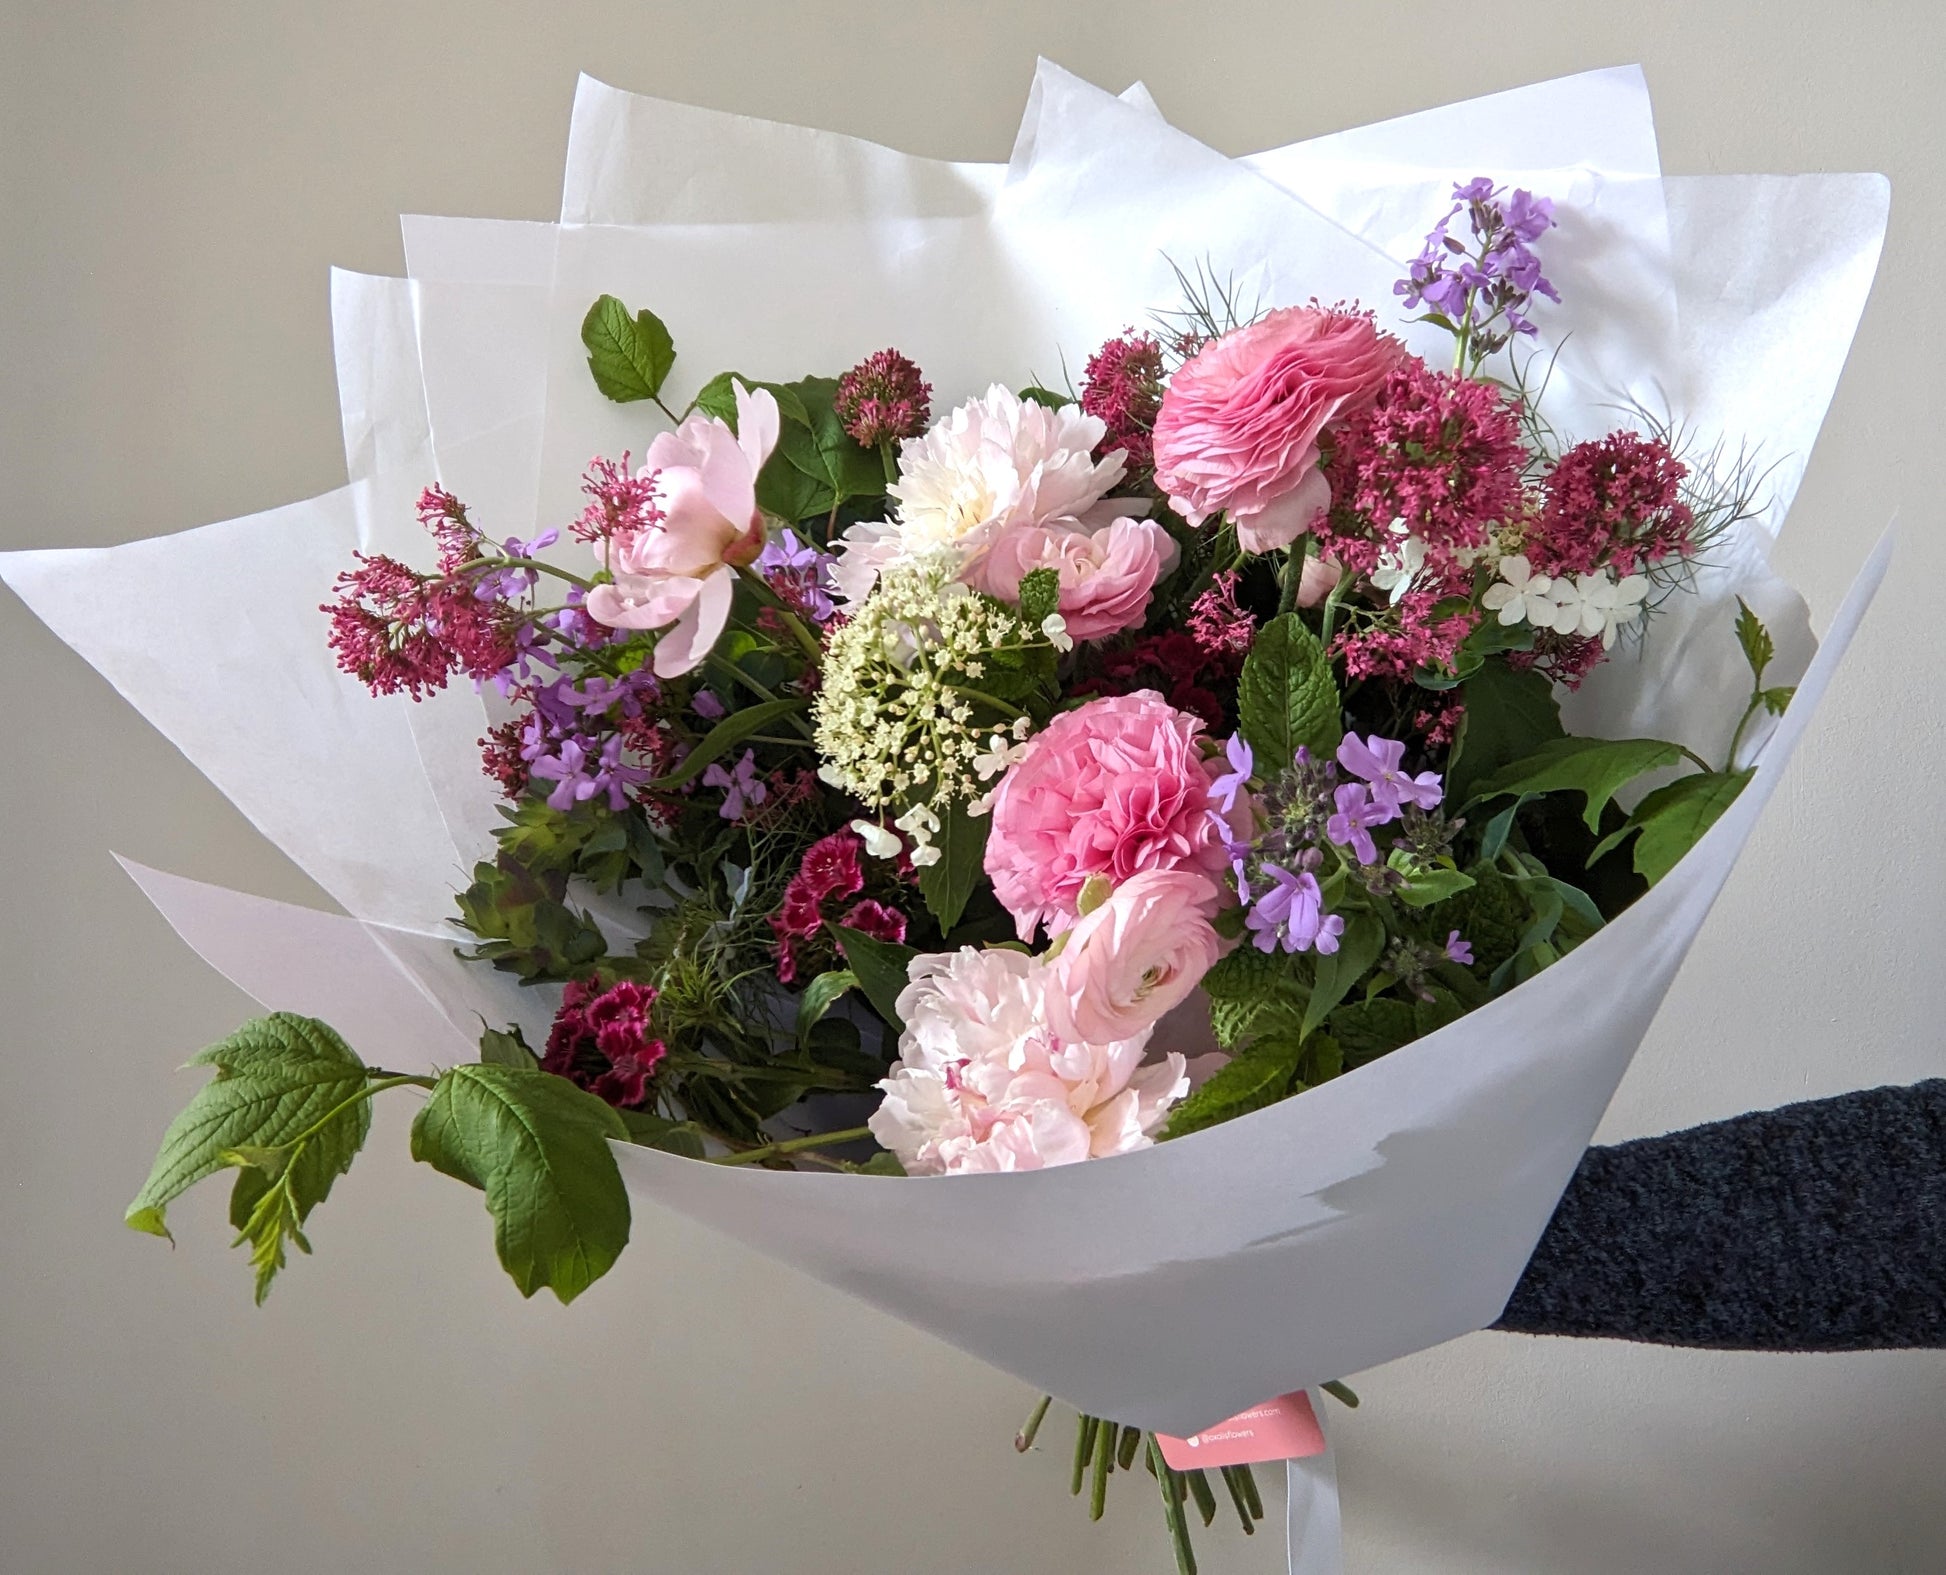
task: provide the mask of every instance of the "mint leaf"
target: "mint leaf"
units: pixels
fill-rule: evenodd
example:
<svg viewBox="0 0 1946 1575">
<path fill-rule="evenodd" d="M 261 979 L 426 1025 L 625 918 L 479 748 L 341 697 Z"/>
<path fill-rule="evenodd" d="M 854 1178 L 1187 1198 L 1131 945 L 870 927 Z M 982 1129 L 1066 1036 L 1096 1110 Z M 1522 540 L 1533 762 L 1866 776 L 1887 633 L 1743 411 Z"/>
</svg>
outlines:
<svg viewBox="0 0 1946 1575">
<path fill-rule="evenodd" d="M 1290 763 L 1301 745 L 1316 755 L 1330 755 L 1343 737 L 1341 701 L 1328 658 L 1317 638 L 1295 613 L 1279 616 L 1262 628 L 1238 680 L 1240 728 L 1264 774 L 1274 775 Z"/>
<path fill-rule="evenodd" d="M 273 1183 L 267 1168 L 292 1169 L 291 1192 L 298 1219 L 327 1195 L 333 1180 L 347 1168 L 369 1131 L 370 1112 L 361 1095 L 368 1079 L 362 1062 L 325 1023 L 278 1012 L 250 1022 L 195 1057 L 190 1064 L 214 1066 L 217 1072 L 169 1127 L 146 1183 L 128 1208 L 125 1221 L 131 1228 L 167 1238 L 166 1206 L 196 1182 L 232 1165 L 244 1165 L 232 1201 L 232 1220 L 245 1219 Z M 274 1156 L 350 1101 L 355 1101 L 321 1128 L 303 1154 Z"/>
<path fill-rule="evenodd" d="M 1674 744 L 1645 739 L 1609 740 L 1585 737 L 1550 738 L 1532 753 L 1497 770 L 1473 792 L 1474 803 L 1505 795 L 1537 795 L 1555 792 L 1580 792 L 1585 798 L 1584 821 L 1590 831 L 1598 831 L 1602 813 L 1617 791 L 1640 775 L 1680 764 L 1684 756 Z"/>
<path fill-rule="evenodd" d="M 1761 686 L 1765 670 L 1776 655 L 1774 642 L 1766 627 L 1740 596 L 1737 600 L 1739 612 L 1735 627 L 1737 639 L 1752 673 L 1754 684 Z"/>
<path fill-rule="evenodd" d="M 1278 1102 L 1293 1090 L 1297 1066 L 1303 1051 L 1300 1036 L 1280 1035 L 1257 1041 L 1225 1064 L 1174 1109 L 1168 1120 L 1166 1136 L 1174 1139 Z"/>
<path fill-rule="evenodd" d="M 983 873 L 983 860 L 991 817 L 971 817 L 963 803 L 955 802 L 941 814 L 941 827 L 932 840 L 942 855 L 937 862 L 919 869 L 918 884 L 927 906 L 938 922 L 942 933 L 950 931 L 959 919 Z"/>
<path fill-rule="evenodd" d="M 631 317 L 626 306 L 615 296 L 604 294 L 595 301 L 582 321 L 581 339 L 588 352 L 588 365 L 598 390 L 610 400 L 622 403 L 657 398 L 676 355 L 668 329 L 655 314 L 645 309 Z"/>
<path fill-rule="evenodd" d="M 608 1104 L 553 1073 L 499 1066 L 473 1065 L 453 1068 L 442 1075 L 410 1131 L 413 1158 L 482 1190 L 495 1224 L 495 1242 L 500 1261 L 525 1297 L 546 1286 L 567 1304 L 609 1269 L 629 1239 L 629 1204 L 607 1139 L 628 1139 L 629 1127 Z"/>
<path fill-rule="evenodd" d="M 1304 1013 L 1300 1035 L 1307 1038 L 1346 997 L 1357 983 L 1371 968 L 1384 948 L 1386 932 L 1381 920 L 1368 913 L 1359 913 L 1350 918 L 1341 937 L 1338 951 L 1318 957 L 1314 985 Z"/>
<path fill-rule="evenodd" d="M 846 926 L 831 924 L 830 928 L 859 987 L 873 1007 L 896 1034 L 903 1031 L 903 1022 L 897 1010 L 896 1000 L 908 983 L 908 969 L 911 959 L 919 955 L 915 949 L 902 944 L 881 940 Z"/>
<path fill-rule="evenodd" d="M 1545 675 L 1533 670 L 1514 670 L 1503 661 L 1489 660 L 1466 681 L 1461 694 L 1465 709 L 1446 769 L 1446 802 L 1463 804 L 1474 797 L 1477 786 L 1513 762 L 1532 756 L 1545 742 L 1565 736 L 1551 683 Z"/>
</svg>

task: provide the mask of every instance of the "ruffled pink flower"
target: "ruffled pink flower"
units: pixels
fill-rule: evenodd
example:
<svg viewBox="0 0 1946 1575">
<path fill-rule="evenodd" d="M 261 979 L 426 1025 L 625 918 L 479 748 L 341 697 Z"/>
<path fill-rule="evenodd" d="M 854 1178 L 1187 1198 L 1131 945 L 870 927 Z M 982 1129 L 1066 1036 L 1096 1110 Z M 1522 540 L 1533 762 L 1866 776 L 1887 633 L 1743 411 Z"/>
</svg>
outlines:
<svg viewBox="0 0 1946 1575">
<path fill-rule="evenodd" d="M 1318 466 L 1319 437 L 1329 423 L 1365 405 L 1405 351 L 1366 316 L 1311 308 L 1284 308 L 1205 346 L 1172 377 L 1154 426 L 1155 481 L 1192 526 L 1226 510 L 1247 550 L 1262 551 L 1291 544 L 1331 500 Z"/>
<path fill-rule="evenodd" d="M 1112 1155 L 1148 1146 L 1172 1105 L 1189 1090 L 1183 1055 L 1175 1053 L 1147 1062 L 1148 1029 L 1111 1044 L 1064 1040 L 1049 1027 L 1047 1007 L 1048 969 L 1040 960 L 1011 950 L 962 950 L 916 957 L 897 1007 L 905 1026 L 891 1074 L 879 1084 L 886 1095 L 869 1123 L 874 1135 L 914 1175 L 1028 1170 Z"/>
<path fill-rule="evenodd" d="M 755 499 L 756 478 L 779 437 L 779 409 L 768 390 L 752 392 L 739 383 L 734 388 L 738 417 L 737 430 L 701 411 L 689 416 L 675 432 L 658 435 L 649 446 L 641 475 L 653 477 L 661 520 L 646 528 L 620 533 L 596 547 L 615 580 L 591 590 L 585 609 L 597 622 L 616 628 L 665 630 L 654 651 L 654 672 L 665 679 L 698 667 L 721 634 L 730 612 L 735 566 L 753 562 L 764 546 L 764 524 Z"/>
<path fill-rule="evenodd" d="M 1143 871 L 1115 888 L 1104 901 L 1074 923 L 1050 969 L 1047 994 L 1048 1021 L 1061 1038 L 1097 1042 L 1120 1040 L 1148 1031 L 1161 1017 L 1188 997 L 1218 958 L 1223 946 L 1210 921 L 1219 900 L 1218 886 L 1199 871 L 1178 869 Z"/>
<path fill-rule="evenodd" d="M 1017 601 L 1020 581 L 1034 569 L 1053 568 L 1060 581 L 1059 609 L 1071 637 L 1078 641 L 1097 640 L 1140 625 L 1145 619 L 1154 585 L 1176 565 L 1178 546 L 1161 525 L 1145 519 L 1122 518 L 1094 531 L 1056 524 L 1012 526 L 1002 531 L 986 554 L 970 567 L 963 577 L 974 587 L 1010 604 Z"/>
<path fill-rule="evenodd" d="M 1205 761 L 1198 743 L 1205 723 L 1173 707 L 1151 689 L 1098 699 L 1055 717 L 1005 773 L 994 796 L 985 867 L 1000 901 L 1014 917 L 1021 940 L 1030 940 L 1039 924 L 1057 930 L 1076 916 L 1082 886 L 1096 874 L 1119 886 L 1144 870 L 1190 869 L 1217 878 L 1229 866 L 1223 838 L 1211 813 L 1211 781 L 1223 771 L 1221 761 Z M 1231 827 L 1249 825 L 1249 805 L 1240 797 Z"/>
</svg>

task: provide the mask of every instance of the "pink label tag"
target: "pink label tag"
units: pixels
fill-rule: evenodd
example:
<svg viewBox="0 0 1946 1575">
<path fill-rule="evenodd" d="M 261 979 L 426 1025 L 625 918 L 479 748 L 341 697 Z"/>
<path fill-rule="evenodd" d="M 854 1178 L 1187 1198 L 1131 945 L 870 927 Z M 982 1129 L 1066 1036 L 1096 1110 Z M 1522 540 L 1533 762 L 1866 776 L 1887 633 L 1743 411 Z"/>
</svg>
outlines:
<svg viewBox="0 0 1946 1575">
<path fill-rule="evenodd" d="M 1274 1398 L 1186 1439 L 1156 1435 L 1165 1461 L 1172 1469 L 1183 1471 L 1302 1458 L 1324 1453 L 1326 1442 L 1306 1394 L 1301 1391 Z"/>
</svg>

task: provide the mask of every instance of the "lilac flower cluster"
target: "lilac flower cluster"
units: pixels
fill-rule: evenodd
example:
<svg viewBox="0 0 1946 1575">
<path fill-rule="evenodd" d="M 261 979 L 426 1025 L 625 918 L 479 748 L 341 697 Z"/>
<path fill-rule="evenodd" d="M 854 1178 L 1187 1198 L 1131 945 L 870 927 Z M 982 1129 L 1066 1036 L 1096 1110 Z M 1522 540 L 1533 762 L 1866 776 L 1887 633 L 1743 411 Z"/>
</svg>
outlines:
<svg viewBox="0 0 1946 1575">
<path fill-rule="evenodd" d="M 650 670 L 641 668 L 616 679 L 593 675 L 578 680 L 566 675 L 527 690 L 533 707 L 520 732 L 519 755 L 532 777 L 555 782 L 546 802 L 560 811 L 605 794 L 611 811 L 625 808 L 630 791 L 651 778 L 651 770 L 625 761 L 627 723 L 640 721 L 659 698 L 659 686 Z"/>
<path fill-rule="evenodd" d="M 1333 761 L 1317 761 L 1301 747 L 1291 767 L 1265 788 L 1256 801 L 1261 820 L 1248 836 L 1239 836 L 1232 823 L 1238 798 L 1255 772 L 1254 754 L 1239 734 L 1225 746 L 1229 770 L 1211 782 L 1212 815 L 1224 838 L 1247 928 L 1258 950 L 1337 952 L 1345 920 L 1324 910 L 1324 890 L 1319 878 L 1328 848 L 1337 850 L 1340 864 L 1357 870 L 1374 896 L 1392 888 L 1404 878 L 1383 865 L 1374 830 L 1402 821 L 1403 843 L 1413 846 L 1443 839 L 1428 816 L 1443 800 L 1443 784 L 1438 773 L 1405 771 L 1403 741 L 1346 734 Z M 1450 942 L 1466 950 L 1456 931 Z M 1355 780 L 1339 781 L 1340 767 Z"/>
<path fill-rule="evenodd" d="M 1429 233 L 1422 253 L 1409 266 L 1409 275 L 1393 287 L 1408 308 L 1424 307 L 1445 317 L 1477 361 L 1502 347 L 1513 334 L 1532 335 L 1536 330 L 1524 313 L 1536 293 L 1558 303 L 1561 297 L 1544 275 L 1531 245 L 1555 224 L 1552 201 L 1518 188 L 1508 197 L 1485 176 L 1454 187 L 1455 206 Z M 1473 247 L 1449 234 L 1450 225 L 1464 211 L 1473 237 Z"/>
<path fill-rule="evenodd" d="M 831 571 L 836 558 L 799 538 L 789 527 L 773 531 L 753 567 L 791 610 L 819 627 L 830 621 L 836 610 L 831 594 L 837 587 Z"/>
</svg>

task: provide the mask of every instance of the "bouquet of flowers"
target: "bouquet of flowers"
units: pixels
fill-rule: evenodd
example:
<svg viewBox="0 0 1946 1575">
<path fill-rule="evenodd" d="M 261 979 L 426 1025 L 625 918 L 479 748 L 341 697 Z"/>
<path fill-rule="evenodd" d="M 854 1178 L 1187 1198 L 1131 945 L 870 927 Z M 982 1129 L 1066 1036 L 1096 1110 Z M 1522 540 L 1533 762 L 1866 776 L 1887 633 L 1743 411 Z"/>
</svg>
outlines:
<svg viewBox="0 0 1946 1575">
<path fill-rule="evenodd" d="M 1651 153 L 1589 182 L 1575 158 L 1372 178 L 1355 147 L 1284 150 L 1302 196 L 1191 145 L 1147 110 L 1044 68 L 1009 171 L 905 162 L 911 215 L 893 220 L 852 189 L 820 233 L 732 188 L 712 224 L 618 222 L 642 115 L 757 142 L 778 131 L 583 86 L 563 224 L 495 251 L 538 258 L 528 278 L 471 268 L 426 267 L 392 327 L 409 394 L 383 389 L 391 292 L 347 279 L 338 293 L 348 444 L 356 478 L 324 529 L 227 527 L 93 555 L 17 554 L 8 580 L 146 707 L 200 667 L 284 714 L 278 731 L 336 798 L 322 822 L 166 697 L 162 721 L 275 836 L 285 828 L 352 917 L 307 913 L 138 872 L 190 941 L 275 1010 L 196 1058 L 215 1072 L 170 1129 L 128 1223 L 156 1235 L 183 1190 L 222 1174 L 261 1301 L 367 1135 L 375 1095 L 420 1090 L 413 1156 L 483 1192 L 500 1260 L 522 1292 L 578 1296 L 625 1248 L 631 1190 L 712 1221 L 1075 1402 L 1074 1490 L 1146 1463 L 1183 1569 L 1218 1492 L 1173 1435 L 1372 1364 L 1492 1321 L 1868 598 L 1883 552 L 1815 660 L 1804 605 L 1766 570 L 1762 546 L 1801 470 L 1760 442 L 1814 430 L 1871 275 L 1883 192 L 1845 186 L 1854 217 L 1807 240 L 1821 322 L 1793 346 L 1794 427 L 1740 401 L 1775 369 L 1760 350 L 1720 359 L 1708 314 L 1679 315 L 1698 240 L 1749 246 L 1699 197 L 1686 242 Z M 257 571 L 263 618 L 191 639 L 152 616 L 106 637 L 75 614 L 132 575 L 195 606 Z M 1606 73 L 1506 96 L 1509 122 L 1577 105 L 1583 128 L 1647 114 L 1632 74 Z M 502 420 L 449 351 L 463 307 L 518 314 Z M 1743 417 L 1737 437 L 1700 436 L 1668 388 Z M 1247 1461 L 1220 1472 L 1246 1532 L 1264 1513 Z M 749 269 L 758 239 L 797 253 L 807 280 Z M 1020 250 L 1065 235 L 1070 250 L 1020 279 Z M 802 291 L 849 278 L 834 323 Z M 1764 319 L 1748 301 L 1723 310 L 1737 333 Z M 449 925 L 419 904 L 457 886 Z"/>
</svg>

